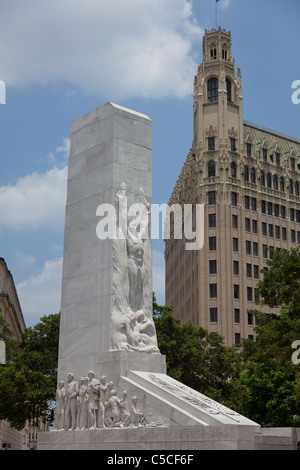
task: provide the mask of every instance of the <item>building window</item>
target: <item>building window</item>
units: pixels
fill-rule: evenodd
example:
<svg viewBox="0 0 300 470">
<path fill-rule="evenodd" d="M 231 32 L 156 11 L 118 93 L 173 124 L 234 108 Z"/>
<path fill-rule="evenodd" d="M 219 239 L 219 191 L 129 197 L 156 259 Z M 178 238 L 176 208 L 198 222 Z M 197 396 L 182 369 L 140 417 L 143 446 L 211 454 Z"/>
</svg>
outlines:
<svg viewBox="0 0 300 470">
<path fill-rule="evenodd" d="M 253 233 L 257 233 L 257 220 L 252 220 L 252 231 Z"/>
<path fill-rule="evenodd" d="M 255 184 L 256 182 L 256 173 L 254 168 L 251 168 L 251 183 Z"/>
<path fill-rule="evenodd" d="M 210 274 L 216 274 L 217 272 L 217 260 L 210 260 L 209 263 Z"/>
<path fill-rule="evenodd" d="M 275 159 L 277 167 L 278 166 L 280 166 L 280 155 L 277 151 L 275 154 Z"/>
<path fill-rule="evenodd" d="M 235 333 L 235 345 L 239 345 L 241 342 L 241 337 L 240 333 Z"/>
<path fill-rule="evenodd" d="M 280 208 L 281 218 L 286 218 L 286 210 L 285 206 L 281 206 Z"/>
<path fill-rule="evenodd" d="M 252 287 L 247 287 L 247 301 L 248 301 L 252 302 L 253 298 L 253 294 Z"/>
<path fill-rule="evenodd" d="M 294 221 L 295 217 L 295 212 L 294 208 L 290 208 L 290 220 L 293 221 Z"/>
<path fill-rule="evenodd" d="M 215 228 L 216 226 L 216 214 L 210 214 L 208 215 L 209 221 L 209 228 Z"/>
<path fill-rule="evenodd" d="M 254 288 L 254 301 L 257 303 L 259 303 L 259 290 L 258 288 Z"/>
<path fill-rule="evenodd" d="M 250 197 L 248 196 L 244 196 L 244 199 L 245 209 L 250 209 Z"/>
<path fill-rule="evenodd" d="M 275 229 L 275 235 L 276 239 L 280 239 L 280 226 L 277 226 L 276 224 Z"/>
<path fill-rule="evenodd" d="M 251 255 L 251 242 L 248 240 L 246 240 L 246 253 L 247 255 Z"/>
<path fill-rule="evenodd" d="M 263 236 L 267 236 L 267 224 L 264 222 L 262 222 L 262 234 Z"/>
<path fill-rule="evenodd" d="M 279 206 L 278 204 L 274 204 L 274 215 L 275 217 L 279 217 Z"/>
<path fill-rule="evenodd" d="M 236 323 L 240 323 L 240 309 L 236 308 L 234 310 L 234 322 Z"/>
<path fill-rule="evenodd" d="M 234 178 L 236 178 L 236 166 L 235 162 L 232 162 L 231 165 L 231 176 Z"/>
<path fill-rule="evenodd" d="M 244 166 L 244 181 L 247 182 L 249 181 L 249 170 L 247 166 Z"/>
<path fill-rule="evenodd" d="M 215 137 L 209 137 L 208 140 L 208 149 L 209 151 L 214 150 L 215 150 Z"/>
<path fill-rule="evenodd" d="M 234 284 L 234 299 L 239 299 L 239 285 Z"/>
<path fill-rule="evenodd" d="M 284 227 L 282 227 L 282 238 L 285 242 L 287 238 L 286 228 Z"/>
<path fill-rule="evenodd" d="M 295 195 L 298 196 L 299 196 L 299 183 L 297 180 L 295 183 Z"/>
<path fill-rule="evenodd" d="M 272 177 L 270 173 L 267 173 L 267 187 L 270 188 L 272 187 Z"/>
<path fill-rule="evenodd" d="M 210 285 L 210 298 L 217 298 L 217 284 L 215 283 L 211 284 Z"/>
<path fill-rule="evenodd" d="M 265 185 L 265 175 L 263 171 L 261 171 L 261 186 L 264 187 Z"/>
<path fill-rule="evenodd" d="M 232 217 L 232 227 L 235 229 L 239 228 L 238 227 L 238 216 L 233 214 Z"/>
<path fill-rule="evenodd" d="M 268 215 L 273 215 L 273 203 L 269 202 L 268 201 L 267 206 Z"/>
<path fill-rule="evenodd" d="M 233 263 L 233 274 L 235 275 L 239 275 L 239 262 L 236 260 L 234 260 Z"/>
<path fill-rule="evenodd" d="M 266 162 L 267 162 L 267 150 L 268 149 L 264 148 L 262 150 L 263 157 L 263 161 Z"/>
<path fill-rule="evenodd" d="M 291 232 L 291 242 L 294 243 L 296 242 L 296 239 L 295 230 L 292 229 Z"/>
<path fill-rule="evenodd" d="M 257 265 L 253 265 L 253 276 L 255 279 L 259 279 L 259 266 Z"/>
<path fill-rule="evenodd" d="M 209 191 L 208 194 L 208 203 L 209 205 L 213 205 L 216 204 L 216 192 L 214 191 Z"/>
<path fill-rule="evenodd" d="M 217 308 L 213 307 L 215 308 L 210 308 L 210 322 L 213 323 L 217 322 L 218 321 Z"/>
<path fill-rule="evenodd" d="M 262 200 L 261 201 L 261 211 L 264 215 L 266 212 L 266 201 Z"/>
<path fill-rule="evenodd" d="M 257 242 L 253 242 L 253 256 L 258 256 L 258 244 Z"/>
<path fill-rule="evenodd" d="M 214 161 L 210 161 L 208 164 L 208 177 L 214 177 L 215 175 L 215 163 Z"/>
<path fill-rule="evenodd" d="M 238 238 L 233 237 L 233 250 L 234 252 L 238 252 Z"/>
<path fill-rule="evenodd" d="M 235 192 L 231 192 L 231 202 L 233 206 L 237 206 L 238 200 L 238 194 Z"/>
<path fill-rule="evenodd" d="M 245 218 L 245 231 L 250 232 L 250 220 L 249 218 Z"/>
<path fill-rule="evenodd" d="M 214 102 L 218 100 L 218 79 L 215 77 L 211 77 L 207 82 L 207 86 L 208 102 Z"/>
<path fill-rule="evenodd" d="M 249 326 L 253 325 L 253 314 L 249 312 L 248 313 L 248 325 L 251 325 Z"/>
<path fill-rule="evenodd" d="M 280 187 L 280 191 L 284 192 L 284 179 L 281 175 L 279 182 Z"/>
<path fill-rule="evenodd" d="M 273 179 L 273 188 L 276 190 L 278 190 L 278 178 L 276 174 L 274 174 Z"/>
<path fill-rule="evenodd" d="M 234 152 L 236 151 L 236 139 L 232 138 L 230 138 L 231 151 Z"/>
<path fill-rule="evenodd" d="M 299 223 L 300 221 L 300 210 L 296 210 L 296 222 Z"/>
<path fill-rule="evenodd" d="M 212 251 L 216 251 L 216 238 L 215 236 L 213 237 L 209 237 L 209 250 Z"/>
<path fill-rule="evenodd" d="M 289 194 L 292 195 L 293 195 L 293 182 L 290 178 L 289 183 Z"/>
<path fill-rule="evenodd" d="M 257 199 L 255 198 L 251 198 L 251 209 L 252 211 L 256 211 L 257 209 Z"/>
<path fill-rule="evenodd" d="M 246 276 L 250 278 L 252 277 L 252 265 L 248 263 L 246 263 Z"/>
<path fill-rule="evenodd" d="M 231 82 L 227 77 L 226 79 L 226 83 L 227 97 L 227 101 L 230 102 L 232 101 L 231 92 Z M 225 52 L 226 54 L 226 51 Z"/>
<path fill-rule="evenodd" d="M 251 145 L 250 143 L 246 143 L 246 152 L 247 156 L 251 157 Z"/>
<path fill-rule="evenodd" d="M 267 245 L 263 245 L 263 256 L 264 258 L 268 258 L 268 249 Z"/>
</svg>

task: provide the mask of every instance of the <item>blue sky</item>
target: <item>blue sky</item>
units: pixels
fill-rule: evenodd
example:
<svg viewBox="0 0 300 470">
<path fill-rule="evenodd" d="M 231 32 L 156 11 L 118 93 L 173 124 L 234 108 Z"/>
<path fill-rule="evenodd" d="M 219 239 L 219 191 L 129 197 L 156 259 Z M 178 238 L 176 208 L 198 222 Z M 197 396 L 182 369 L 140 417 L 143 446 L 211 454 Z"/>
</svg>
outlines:
<svg viewBox="0 0 300 470">
<path fill-rule="evenodd" d="M 63 247 L 64 218 L 70 125 L 72 120 L 110 101 L 148 115 L 153 121 L 153 203 L 167 202 L 191 145 L 193 132 L 192 123 L 193 81 L 202 57 L 202 37 L 205 30 L 215 27 L 215 0 L 33 0 L 0 0 L 0 79 L 6 84 L 6 104 L 0 104 L 0 156 L 1 160 L 0 183 L 0 256 L 5 259 L 14 278 L 27 327 L 37 323 L 41 316 L 59 312 Z M 244 118 L 269 128 L 300 138 L 300 106 L 292 103 L 292 82 L 300 79 L 300 0 L 219 0 L 218 5 L 218 25 L 232 32 L 232 54 L 242 73 Z M 164 243 L 157 239 L 153 244 L 153 287 L 160 303 L 164 303 Z"/>
</svg>

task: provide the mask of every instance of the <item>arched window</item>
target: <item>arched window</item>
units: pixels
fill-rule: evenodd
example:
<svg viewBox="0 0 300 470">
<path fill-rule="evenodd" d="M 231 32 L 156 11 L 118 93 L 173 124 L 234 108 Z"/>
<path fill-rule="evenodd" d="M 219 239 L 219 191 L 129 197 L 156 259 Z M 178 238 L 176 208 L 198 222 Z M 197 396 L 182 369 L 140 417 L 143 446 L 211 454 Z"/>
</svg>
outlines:
<svg viewBox="0 0 300 470">
<path fill-rule="evenodd" d="M 208 177 L 214 177 L 215 175 L 215 163 L 214 161 L 210 161 L 208 164 Z"/>
<path fill-rule="evenodd" d="M 249 181 L 249 170 L 247 166 L 244 166 L 244 181 L 247 182 Z"/>
<path fill-rule="evenodd" d="M 236 178 L 236 166 L 235 162 L 232 162 L 231 165 L 231 176 L 234 178 Z"/>
<path fill-rule="evenodd" d="M 265 186 L 265 175 L 263 171 L 261 171 L 261 186 Z"/>
<path fill-rule="evenodd" d="M 251 173 L 250 171 L 251 175 L 251 183 L 254 183 L 255 185 L 256 181 L 256 173 L 254 168 L 251 168 Z"/>
<path fill-rule="evenodd" d="M 295 183 L 295 195 L 298 196 L 299 196 L 299 183 L 297 180 Z"/>
<path fill-rule="evenodd" d="M 293 191 L 294 193 L 293 188 L 293 182 L 290 178 L 289 183 L 289 194 L 292 195 L 293 195 Z"/>
<path fill-rule="evenodd" d="M 231 82 L 227 77 L 226 79 L 226 83 L 227 97 L 227 101 L 229 102 L 233 101 L 231 99 Z"/>
<path fill-rule="evenodd" d="M 279 182 L 280 186 L 280 191 L 284 192 L 284 179 L 281 175 Z"/>
<path fill-rule="evenodd" d="M 276 190 L 278 190 L 278 178 L 276 174 L 274 174 L 273 179 L 273 188 Z"/>
<path fill-rule="evenodd" d="M 272 187 L 272 177 L 270 173 L 267 173 L 267 187 L 270 188 Z"/>
<path fill-rule="evenodd" d="M 218 100 L 218 79 L 215 77 L 211 77 L 207 82 L 207 88 L 208 102 L 213 102 Z"/>
</svg>

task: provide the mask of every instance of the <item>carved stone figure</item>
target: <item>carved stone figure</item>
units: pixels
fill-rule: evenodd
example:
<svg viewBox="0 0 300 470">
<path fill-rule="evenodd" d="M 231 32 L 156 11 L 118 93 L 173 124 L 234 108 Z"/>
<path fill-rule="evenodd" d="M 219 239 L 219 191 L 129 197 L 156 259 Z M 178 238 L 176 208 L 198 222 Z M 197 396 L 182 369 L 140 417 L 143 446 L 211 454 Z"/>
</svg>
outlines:
<svg viewBox="0 0 300 470">
<path fill-rule="evenodd" d="M 105 422 L 105 403 L 107 398 L 108 384 L 105 376 L 101 376 L 100 381 L 99 389 L 100 393 L 99 406 L 99 427 L 106 427 Z"/>
<path fill-rule="evenodd" d="M 64 425 L 65 425 L 66 429 L 72 429 L 72 430 L 76 429 L 77 409 L 78 384 L 74 379 L 74 375 L 70 372 L 68 375 L 68 383 L 66 395 L 65 421 Z"/>
<path fill-rule="evenodd" d="M 88 383 L 88 393 L 89 401 L 88 408 L 89 412 L 90 424 L 91 424 L 90 429 L 96 429 L 97 423 L 97 413 L 99 401 L 99 397 L 100 385 L 99 381 L 95 378 L 95 374 L 91 369 L 88 373 L 89 382 Z"/>
<path fill-rule="evenodd" d="M 107 402 L 105 402 L 106 418 L 106 422 L 108 426 L 109 427 L 113 427 L 120 423 L 120 411 L 119 407 L 120 401 L 117 396 L 115 390 L 111 390 L 109 394 L 109 398 Z"/>
<path fill-rule="evenodd" d="M 122 398 L 121 398 L 119 403 L 120 413 L 120 427 L 127 427 L 130 423 L 131 418 L 130 413 L 128 407 L 127 395 L 127 391 L 123 391 Z"/>
<path fill-rule="evenodd" d="M 138 408 L 137 410 L 136 404 L 137 406 L 137 398 L 135 395 L 132 399 L 132 403 L 130 409 L 131 421 L 131 425 L 137 427 L 143 426 L 141 425 L 144 424 L 145 419 L 143 413 L 140 412 Z"/>
<path fill-rule="evenodd" d="M 87 380 L 82 377 L 79 380 L 79 384 L 77 402 L 77 429 L 85 429 L 87 426 L 87 396 L 88 378 Z"/>
<path fill-rule="evenodd" d="M 64 418 L 66 399 L 66 391 L 64 387 L 64 382 L 65 381 L 61 380 L 59 382 L 59 386 L 56 392 L 56 398 L 55 419 L 55 429 L 58 430 L 62 430 L 64 426 Z"/>
</svg>

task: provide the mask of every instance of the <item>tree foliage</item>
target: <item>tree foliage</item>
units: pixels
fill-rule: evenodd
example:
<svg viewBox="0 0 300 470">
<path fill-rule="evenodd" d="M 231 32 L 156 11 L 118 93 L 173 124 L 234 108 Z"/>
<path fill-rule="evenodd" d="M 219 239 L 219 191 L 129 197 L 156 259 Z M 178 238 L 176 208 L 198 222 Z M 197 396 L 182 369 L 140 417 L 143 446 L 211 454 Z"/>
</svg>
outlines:
<svg viewBox="0 0 300 470">
<path fill-rule="evenodd" d="M 4 419 L 8 421 L 11 426 L 19 430 L 23 428 L 27 420 L 40 417 L 47 419 L 51 413 L 51 401 L 55 398 L 56 386 L 56 375 L 58 355 L 59 314 L 44 316 L 35 327 L 28 328 L 24 330 L 21 343 L 14 342 L 14 349 L 10 351 L 10 360 L 4 365 L 0 365 L 0 419 Z"/>
</svg>

